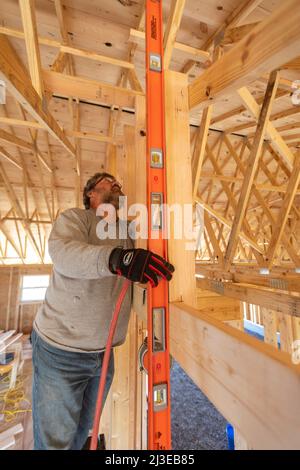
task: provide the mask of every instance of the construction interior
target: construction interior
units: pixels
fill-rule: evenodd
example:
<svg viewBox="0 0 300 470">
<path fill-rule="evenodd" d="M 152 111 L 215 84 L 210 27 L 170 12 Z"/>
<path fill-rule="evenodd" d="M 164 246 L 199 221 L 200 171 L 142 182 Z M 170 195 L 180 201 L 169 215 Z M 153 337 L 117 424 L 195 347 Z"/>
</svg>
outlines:
<svg viewBox="0 0 300 470">
<path fill-rule="evenodd" d="M 169 290 L 170 330 L 170 351 L 173 358 L 235 429 L 235 449 L 300 449 L 300 93 L 300 1 L 294 0 L 162 0 L 164 27 L 164 55 L 167 199 L 169 204 L 198 204 L 203 212 L 204 228 L 199 249 L 186 251 L 186 238 L 168 240 L 169 258 L 176 268 Z M 82 206 L 82 190 L 88 178 L 98 171 L 108 171 L 122 182 L 129 204 L 146 202 L 145 1 L 140 0 L 0 0 L 0 359 L 4 353 L 14 352 L 12 367 L 0 366 L 0 448 L 31 449 L 32 439 L 25 431 L 31 427 L 30 384 L 31 368 L 29 334 L 52 269 L 47 243 L 53 222 L 63 210 Z M 138 350 L 147 335 L 145 286 L 136 285 L 126 343 L 115 349 L 115 378 L 105 406 L 101 427 L 108 449 L 147 449 L 147 427 L 146 374 L 139 371 Z M 137 240 L 137 246 L 146 247 L 147 240 Z M 34 288 L 40 297 L 30 300 Z M 259 333 L 261 339 L 250 335 L 249 331 Z"/>
</svg>

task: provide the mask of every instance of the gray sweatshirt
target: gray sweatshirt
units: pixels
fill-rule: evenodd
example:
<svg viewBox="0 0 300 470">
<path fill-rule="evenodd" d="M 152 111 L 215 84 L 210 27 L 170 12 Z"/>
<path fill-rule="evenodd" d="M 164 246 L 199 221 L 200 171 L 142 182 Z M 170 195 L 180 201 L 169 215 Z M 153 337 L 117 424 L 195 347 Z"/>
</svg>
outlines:
<svg viewBox="0 0 300 470">
<path fill-rule="evenodd" d="M 108 267 L 109 256 L 114 247 L 119 246 L 126 248 L 133 248 L 132 239 L 110 239 L 100 240 L 96 233 L 96 227 L 101 218 L 97 216 L 94 209 L 85 210 L 77 208 L 67 210 L 60 214 L 53 226 L 48 243 L 50 256 L 53 262 L 53 272 L 46 292 L 45 299 L 38 311 L 34 323 L 34 328 L 42 339 L 56 347 L 66 350 L 81 352 L 96 352 L 104 350 L 115 305 L 125 279 L 111 273 Z M 113 341 L 114 346 L 121 344 L 125 341 L 128 326 L 132 296 L 132 291 L 129 287 L 121 309 Z M 117 222 L 117 235 L 120 226 Z"/>
</svg>

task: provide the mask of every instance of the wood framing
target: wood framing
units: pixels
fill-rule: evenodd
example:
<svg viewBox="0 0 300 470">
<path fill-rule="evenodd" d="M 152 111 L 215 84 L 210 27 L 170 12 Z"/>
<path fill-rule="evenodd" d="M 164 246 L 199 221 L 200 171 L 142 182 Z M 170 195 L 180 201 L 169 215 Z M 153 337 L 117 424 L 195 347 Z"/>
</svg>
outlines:
<svg viewBox="0 0 300 470">
<path fill-rule="evenodd" d="M 9 133 L 1 129 L 0 130 L 0 139 L 8 143 L 13 144 L 23 149 L 32 151 L 33 149 L 32 145 L 28 142 Z"/>
<path fill-rule="evenodd" d="M 203 201 L 200 197 L 196 197 L 196 201 L 209 213 L 212 215 L 225 226 L 231 229 L 232 227 L 232 222 L 226 218 L 216 211 Z M 254 239 L 245 234 L 246 233 L 240 232 L 239 236 L 248 242 L 250 246 L 251 246 L 259 252 L 263 253 L 261 249 L 258 245 Z"/>
<path fill-rule="evenodd" d="M 168 257 L 176 268 L 169 286 L 171 335 L 169 339 L 172 356 L 234 428 L 236 449 L 300 449 L 299 432 L 300 353 L 295 342 L 300 339 L 300 87 L 297 81 L 300 67 L 300 0 L 225 0 L 219 3 L 206 0 L 170 0 L 163 3 L 166 154 L 162 156 L 167 172 L 167 202 L 170 207 Z M 71 207 L 82 208 L 82 191 L 88 179 L 97 172 L 109 172 L 119 180 L 128 199 L 128 207 L 135 203 L 147 205 L 146 148 L 145 1 L 79 0 L 75 1 L 0 0 L 0 329 L 29 333 L 39 304 L 20 304 L 20 281 L 23 274 L 52 273 L 47 244 L 51 228 L 60 213 Z M 147 375 L 138 368 L 138 349 L 147 337 L 147 286 L 134 284 L 133 302 L 126 342 L 115 350 L 115 376 L 105 407 L 101 427 L 108 449 L 147 449 Z M 251 325 L 264 336 L 261 342 L 247 334 Z M 144 215 L 138 212 L 129 212 L 129 221 L 136 217 L 137 229 Z M 173 222 L 179 213 L 182 217 L 180 237 Z M 137 238 L 135 248 L 147 248 L 147 239 Z M 200 226 L 197 243 L 189 236 Z M 183 216 L 193 212 L 191 227 Z"/>
<path fill-rule="evenodd" d="M 28 236 L 31 242 L 33 247 L 36 252 L 42 263 L 44 262 L 43 257 L 37 244 L 34 236 L 28 223 L 26 222 L 23 211 L 14 191 L 10 183 L 2 164 L 0 162 L 0 173 L 4 183 L 7 193 L 9 199 L 14 209 L 19 216 L 24 219 L 23 224 L 24 229 Z"/>
<path fill-rule="evenodd" d="M 191 157 L 189 149 L 190 135 L 188 115 L 187 79 L 186 75 L 166 70 L 165 77 L 166 142 L 167 194 L 167 201 L 169 206 L 176 204 L 183 212 L 184 204 L 193 204 L 192 191 Z M 174 214 L 170 213 L 170 237 L 168 241 L 168 255 L 173 264 L 181 268 L 175 271 L 170 285 L 169 298 L 172 300 L 184 300 L 194 306 L 196 301 L 195 278 L 194 251 L 187 247 L 194 240 L 188 240 L 186 234 L 182 232 L 182 238 L 176 239 L 174 235 L 175 233 Z M 184 231 L 184 225 L 180 228 Z"/>
<path fill-rule="evenodd" d="M 43 125 L 46 130 L 70 153 L 74 155 L 75 150 L 70 143 L 57 123 L 50 114 L 44 111 L 43 104 L 41 99 L 28 78 L 26 71 L 6 37 L 0 34 L 0 78 L 4 80 L 8 90 L 36 120 Z"/>
<path fill-rule="evenodd" d="M 299 405 L 298 397 L 300 390 L 300 367 L 291 363 L 291 357 L 237 329 L 226 325 L 182 303 L 170 303 L 170 317 L 171 353 L 187 373 L 232 425 L 243 430 L 243 435 L 252 449 L 299 449 L 298 433 L 300 412 L 294 412 Z"/>
<path fill-rule="evenodd" d="M 278 267 L 273 266 L 269 274 L 262 274 L 261 268 L 256 265 L 243 263 L 232 265 L 230 266 L 229 271 L 225 271 L 222 266 L 220 266 L 216 263 L 212 263 L 196 262 L 196 273 L 211 279 L 220 279 L 229 280 L 237 283 L 252 284 L 254 288 L 258 286 L 265 287 L 269 287 L 292 292 L 300 292 L 299 273 L 298 275 L 293 267 L 294 266 Z"/>
<path fill-rule="evenodd" d="M 293 170 L 288 186 L 286 194 L 279 212 L 278 217 L 276 224 L 273 228 L 272 238 L 271 239 L 268 247 L 268 251 L 266 257 L 268 268 L 272 265 L 275 253 L 281 241 L 282 235 L 286 225 L 287 219 L 289 215 L 300 181 L 300 151 L 296 156 Z"/>
<path fill-rule="evenodd" d="M 280 289 L 263 287 L 261 286 L 254 286 L 250 284 L 231 282 L 215 279 L 201 278 L 197 278 L 197 286 L 203 289 L 210 290 L 223 295 L 241 300 L 250 303 L 254 303 L 272 309 L 272 310 L 288 314 L 296 317 L 300 317 L 300 294 L 295 292 L 291 292 Z"/>
<path fill-rule="evenodd" d="M 262 148 L 264 138 L 272 107 L 273 101 L 275 97 L 279 79 L 278 72 L 273 72 L 270 77 L 263 104 L 261 110 L 254 140 L 252 145 L 242 186 L 239 197 L 238 205 L 235 214 L 235 216 L 225 256 L 225 268 L 227 269 L 233 258 L 238 240 L 238 233 L 240 230 L 249 200 L 253 182 L 255 177 Z"/>
<path fill-rule="evenodd" d="M 191 58 L 196 62 L 202 62 L 209 61 L 210 57 L 210 53 L 206 51 L 175 41 L 173 45 L 173 48 L 184 53 Z M 144 45 L 145 39 L 145 32 L 141 31 L 131 28 L 130 31 L 129 40 L 134 43 L 141 45 Z M 1 27 L 0 30 L 1 32 Z"/>
<path fill-rule="evenodd" d="M 81 78 L 59 73 L 43 70 L 43 76 L 45 87 L 51 94 L 66 97 L 71 96 L 92 103 L 96 103 L 120 106 L 125 108 L 134 109 L 134 100 L 136 96 L 143 95 L 143 93 L 136 91 L 110 85 L 93 80 Z"/>
<path fill-rule="evenodd" d="M 36 21 L 35 14 L 35 4 L 34 0 L 19 0 L 21 14 L 24 31 L 27 54 L 27 59 L 28 61 L 31 79 L 32 84 L 41 99 L 43 99 L 44 89 L 41 71 L 41 62 L 38 41 Z"/>
<path fill-rule="evenodd" d="M 164 34 L 164 44 L 163 42 L 164 50 L 164 68 L 168 69 L 171 61 L 172 53 L 174 45 L 176 39 L 176 35 L 179 28 L 186 0 L 172 0 L 171 3 L 169 15 L 168 20 Z"/>
<path fill-rule="evenodd" d="M 212 65 L 197 79 L 189 87 L 189 105 L 191 109 L 200 104 L 204 107 L 217 101 L 235 90 L 252 82 L 260 76 L 297 57 L 300 45 L 300 33 L 299 29 L 300 13 L 300 6 L 298 0 L 286 0 L 284 4 L 258 25 L 246 36 Z"/>
<path fill-rule="evenodd" d="M 193 167 L 193 200 L 197 195 L 200 175 L 202 167 L 205 151 L 206 144 L 208 135 L 208 131 L 210 123 L 212 111 L 212 106 L 208 106 L 203 112 L 203 113 L 199 129 L 197 133 L 194 149 L 192 161 Z"/>
<path fill-rule="evenodd" d="M 277 150 L 287 164 L 288 168 L 291 169 L 294 161 L 294 156 L 292 152 L 274 127 L 274 125 L 269 121 L 266 126 L 266 132 L 271 141 L 271 145 Z M 240 96 L 249 110 L 255 117 L 258 120 L 260 113 L 259 107 L 251 94 L 248 89 L 244 87 L 238 90 Z"/>
</svg>

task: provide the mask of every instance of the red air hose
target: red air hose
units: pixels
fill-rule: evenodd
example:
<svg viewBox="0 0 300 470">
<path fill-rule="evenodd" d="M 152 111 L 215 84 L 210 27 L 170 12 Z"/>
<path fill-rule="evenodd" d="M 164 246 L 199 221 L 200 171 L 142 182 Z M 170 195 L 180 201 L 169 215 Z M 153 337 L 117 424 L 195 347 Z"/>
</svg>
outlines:
<svg viewBox="0 0 300 470">
<path fill-rule="evenodd" d="M 96 408 L 93 426 L 92 437 L 90 446 L 90 450 L 97 450 L 98 437 L 102 407 L 104 393 L 109 362 L 113 339 L 119 315 L 122 304 L 127 291 L 132 281 L 126 279 L 123 285 L 119 296 L 116 304 L 113 316 L 111 323 L 108 337 L 103 361 L 101 375 L 98 392 L 96 404 Z"/>
</svg>

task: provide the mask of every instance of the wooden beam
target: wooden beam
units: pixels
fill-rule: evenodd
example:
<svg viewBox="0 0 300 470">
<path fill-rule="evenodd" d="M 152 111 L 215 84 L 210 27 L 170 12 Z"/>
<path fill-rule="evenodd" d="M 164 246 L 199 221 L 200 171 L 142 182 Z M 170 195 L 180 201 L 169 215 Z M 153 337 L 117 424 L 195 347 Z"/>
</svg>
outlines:
<svg viewBox="0 0 300 470">
<path fill-rule="evenodd" d="M 18 217 L 11 217 L 5 216 L 0 220 L 3 221 L 13 221 L 15 222 L 20 221 L 24 221 L 28 223 L 29 224 L 35 224 L 39 225 L 40 224 L 53 224 L 53 221 L 51 220 L 39 220 L 33 219 L 33 215 L 32 218 L 30 218 L 24 217 L 26 218 Z M 36 216 L 36 213 L 35 214 Z"/>
<path fill-rule="evenodd" d="M 67 31 L 64 24 L 64 18 L 65 14 L 63 5 L 62 4 L 61 0 L 54 0 L 54 2 L 55 10 L 59 25 L 60 33 L 64 44 L 67 44 L 68 42 L 68 38 Z"/>
<path fill-rule="evenodd" d="M 181 303 L 170 303 L 170 349 L 173 357 L 228 421 L 235 427 L 242 430 L 244 437 L 251 449 L 300 449 L 298 431 L 300 424 L 300 407 L 298 398 L 300 391 L 300 374 L 299 365 L 292 364 L 290 356 L 233 327 L 227 325 Z"/>
<path fill-rule="evenodd" d="M 4 124 L 9 126 L 24 127 L 30 127 L 36 129 L 42 129 L 43 127 L 43 125 L 37 122 L 29 121 L 18 119 L 8 117 L 0 116 L 0 124 Z"/>
<path fill-rule="evenodd" d="M 286 0 L 283 5 L 271 14 L 267 19 L 263 21 L 229 51 L 222 56 L 219 60 L 212 65 L 197 79 L 189 87 L 189 104 L 191 109 L 200 104 L 205 107 L 209 103 L 211 104 L 229 94 L 236 89 L 245 86 L 264 74 L 279 67 L 284 63 L 297 57 L 300 46 L 300 31 L 299 27 L 300 17 L 300 5 L 298 0 Z"/>
<path fill-rule="evenodd" d="M 14 50 L 5 36 L 0 35 L 0 78 L 4 80 L 8 90 L 22 105 L 25 110 L 35 118 L 37 122 L 41 123 L 54 138 L 59 141 L 64 148 L 72 155 L 74 155 L 74 149 L 55 120 L 49 113 L 44 111 L 42 100 L 31 84 L 27 74 L 26 70 Z"/>
<path fill-rule="evenodd" d="M 119 106 L 132 109 L 134 108 L 134 97 L 143 95 L 143 93 L 136 91 L 122 88 L 93 80 L 76 77 L 70 75 L 62 74 L 44 70 L 43 75 L 46 89 L 54 95 L 67 97 L 71 96 L 78 99 L 93 103 L 98 103 Z"/>
<path fill-rule="evenodd" d="M 29 67 L 31 77 L 31 81 L 33 86 L 42 100 L 44 93 L 44 89 L 41 70 L 41 62 L 38 42 L 37 29 L 35 14 L 35 4 L 34 0 L 19 0 L 19 3 L 21 14 L 24 32 L 27 55 L 27 59 Z"/>
<path fill-rule="evenodd" d="M 99 54 L 90 50 L 86 50 L 65 45 L 60 45 L 60 51 L 62 52 L 71 54 L 75 56 L 81 57 L 99 62 L 105 63 L 117 66 L 128 69 L 133 69 L 135 68 L 134 64 L 130 62 Z"/>
<path fill-rule="evenodd" d="M 22 250 L 22 247 L 19 249 L 15 243 L 13 238 L 6 228 L 1 219 L 0 225 L 0 229 L 13 248 L 16 252 L 22 262 L 23 264 L 24 262 Z"/>
<path fill-rule="evenodd" d="M 271 139 L 271 144 L 280 155 L 287 164 L 288 168 L 291 170 L 294 160 L 294 155 L 275 128 L 273 124 L 269 121 L 267 124 L 266 131 L 267 136 Z M 241 97 L 247 108 L 258 121 L 260 110 L 259 106 L 254 98 L 247 88 L 244 87 L 238 90 L 239 97 Z"/>
<path fill-rule="evenodd" d="M 23 169 L 21 165 L 15 160 L 15 158 L 10 155 L 4 148 L 0 146 L 0 156 L 1 156 L 6 160 L 8 161 L 15 166 L 20 170 L 22 171 Z"/>
<path fill-rule="evenodd" d="M 278 349 L 277 330 L 277 317 L 276 312 L 268 308 L 262 307 L 261 309 L 262 319 L 264 327 L 264 341 L 269 344 Z"/>
<path fill-rule="evenodd" d="M 231 229 L 232 227 L 232 222 L 224 217 L 224 216 L 212 208 L 207 204 L 198 196 L 197 195 L 196 200 L 206 211 L 212 215 L 225 226 Z M 239 237 L 244 239 L 247 243 L 260 253 L 264 253 L 261 247 L 256 243 L 256 241 L 251 238 L 244 233 L 240 231 L 239 236 Z"/>
<path fill-rule="evenodd" d="M 275 226 L 273 229 L 272 237 L 269 244 L 268 251 L 266 256 L 267 266 L 269 267 L 273 264 L 274 256 L 281 240 L 286 224 L 289 215 L 300 181 L 300 153 L 299 151 L 296 157 L 292 174 L 288 184 L 288 189 L 279 212 L 277 221 Z"/>
<path fill-rule="evenodd" d="M 205 230 L 206 228 L 211 243 L 213 247 L 215 256 L 219 263 L 223 264 L 223 254 L 221 250 L 217 239 L 215 235 L 215 232 L 213 228 L 207 211 L 205 211 L 204 216 Z"/>
<path fill-rule="evenodd" d="M 246 171 L 244 177 L 244 181 L 241 188 L 238 204 L 233 223 L 228 244 L 225 255 L 225 268 L 227 270 L 233 259 L 238 240 L 238 234 L 241 228 L 249 201 L 252 187 L 257 170 L 265 134 L 271 111 L 272 106 L 276 93 L 279 77 L 278 72 L 272 72 L 269 81 L 266 92 L 264 101 L 261 109 L 255 137 L 247 163 Z"/>
<path fill-rule="evenodd" d="M 29 150 L 32 151 L 33 149 L 32 144 L 20 138 L 5 131 L 1 129 L 0 130 L 0 139 L 3 140 L 8 143 L 13 144 L 23 149 Z"/>
<path fill-rule="evenodd" d="M 67 64 L 68 58 L 67 54 L 64 53 L 60 51 L 59 52 L 55 60 L 51 66 L 51 71 L 62 73 L 64 70 Z"/>
<path fill-rule="evenodd" d="M 143 93 L 144 91 L 138 78 L 136 73 L 135 69 L 130 69 L 132 70 L 128 70 L 127 76 L 129 84 L 130 84 L 131 88 L 132 89 Z"/>
<path fill-rule="evenodd" d="M 197 195 L 200 177 L 202 167 L 204 158 L 206 144 L 208 136 L 208 132 L 211 118 L 212 110 L 212 106 L 208 106 L 203 112 L 200 126 L 197 132 L 195 144 L 192 161 L 192 164 L 195 169 L 193 172 L 193 200 L 196 196 Z"/>
<path fill-rule="evenodd" d="M 163 44 L 164 50 L 164 68 L 168 69 L 170 65 L 174 44 L 176 39 L 176 35 L 179 29 L 185 5 L 185 0 L 172 0 L 169 13 L 168 20 L 165 31 Z"/>
<path fill-rule="evenodd" d="M 204 50 L 208 50 L 213 44 L 219 41 L 221 42 L 222 38 L 224 37 L 225 31 L 236 26 L 246 18 L 247 18 L 252 11 L 263 1 L 261 0 L 246 0 L 240 3 L 230 14 L 225 20 L 217 29 L 206 41 L 203 46 L 202 46 Z"/>
<path fill-rule="evenodd" d="M 116 176 L 117 168 L 117 150 L 115 144 L 116 144 L 116 140 L 115 136 L 117 127 L 121 118 L 122 110 L 120 106 L 119 110 L 115 110 L 112 105 L 109 116 L 108 135 L 108 139 L 109 139 L 106 151 L 106 164 L 110 169 L 108 172 Z M 124 141 L 123 135 L 121 140 Z"/>
<path fill-rule="evenodd" d="M 211 48 L 212 45 L 218 46 L 222 42 L 225 33 L 227 29 L 231 28 L 238 25 L 238 23 L 242 21 L 260 4 L 262 0 L 244 0 L 244 2 L 239 4 L 229 15 L 225 20 L 209 38 L 205 42 L 202 46 L 202 49 L 206 51 Z M 188 73 L 195 63 L 193 60 L 189 60 L 182 68 L 181 72 Z"/>
<path fill-rule="evenodd" d="M 57 41 L 49 38 L 37 36 L 37 40 L 39 44 L 48 46 L 56 48 L 60 51 L 57 57 L 53 66 L 54 71 L 63 71 L 65 63 L 65 57 L 66 55 L 83 57 L 88 59 L 93 60 L 128 69 L 133 69 L 135 65 L 130 62 L 118 59 L 98 53 L 94 51 L 73 47 L 68 45 L 67 41 L 65 41 L 69 38 L 62 34 L 63 42 Z M 25 39 L 25 34 L 21 31 L 10 28 L 0 26 L 0 34 L 5 34 L 5 35 L 21 39 Z M 58 16 L 63 19 L 63 16 Z"/>
<path fill-rule="evenodd" d="M 126 157 L 125 168 L 125 184 L 124 193 L 126 194 L 128 207 L 137 202 L 136 201 L 136 166 L 135 143 L 135 127 L 126 125 L 124 127 L 125 153 Z"/>
<path fill-rule="evenodd" d="M 191 58 L 196 62 L 201 62 L 210 60 L 210 53 L 206 51 L 175 41 L 173 48 L 185 54 Z M 145 32 L 141 31 L 131 28 L 130 31 L 129 41 L 133 42 L 141 46 L 144 46 L 145 40 Z"/>
<path fill-rule="evenodd" d="M 239 41 L 246 35 L 256 26 L 260 23 L 259 22 L 255 22 L 232 28 L 227 28 L 225 31 L 224 38 L 223 38 L 221 43 L 222 45 L 226 45 L 233 44 Z"/>
<path fill-rule="evenodd" d="M 238 115 L 245 111 L 247 108 L 243 105 L 226 112 L 219 115 L 212 119 L 211 122 L 212 125 L 218 122 L 220 122 L 232 117 L 236 115 Z M 286 97 L 290 94 L 285 90 L 278 90 L 276 96 L 276 100 L 282 97 Z M 264 97 L 264 95 L 257 99 L 257 104 L 262 104 Z M 253 121 L 251 125 L 255 126 L 257 121 Z M 248 124 L 247 123 L 242 125 L 246 128 Z M 271 116 L 269 120 L 273 120 L 273 116 Z M 232 129 L 238 128 L 238 127 L 237 125 L 236 127 Z M 230 128 L 229 132 L 231 132 L 231 128 Z M 239 127 L 241 129 L 243 127 Z M 295 111 L 294 107 L 293 110 Z"/>
<path fill-rule="evenodd" d="M 187 88 L 187 76 L 179 73 L 168 70 L 165 73 L 165 101 L 166 123 L 166 157 L 167 179 L 167 201 L 169 206 L 175 204 L 179 206 L 183 214 L 184 204 L 193 204 L 192 189 L 191 159 L 190 152 L 190 135 L 188 101 Z M 183 300 L 194 306 L 196 301 L 194 251 L 187 246 L 197 240 L 189 240 L 182 227 L 182 235 L 181 239 L 174 237 L 175 225 L 175 213 L 170 213 L 170 237 L 168 241 L 168 251 L 170 260 L 176 268 L 172 281 L 170 283 L 170 299 L 175 300 Z"/>
<path fill-rule="evenodd" d="M 14 29 L 15 28 L 10 28 L 2 26 L 0 26 L 0 34 L 24 40 L 25 39 L 25 35 L 23 31 Z M 38 37 L 38 42 L 43 45 L 49 46 L 51 47 L 60 48 L 61 44 L 61 42 L 54 40 L 50 38 L 42 37 Z"/>
<path fill-rule="evenodd" d="M 280 268 L 273 266 L 269 274 L 261 275 L 260 268 L 252 263 L 251 265 L 244 262 L 236 263 L 230 267 L 229 271 L 225 271 L 218 263 L 205 263 L 202 261 L 196 261 L 196 273 L 211 279 L 220 279 L 229 280 L 238 283 L 250 284 L 254 287 L 264 287 L 296 292 L 300 293 L 300 276 L 295 271 L 295 267 L 285 268 Z"/>
<path fill-rule="evenodd" d="M 100 142 L 109 143 L 113 145 L 115 145 L 122 144 L 124 139 L 123 138 L 116 138 L 112 136 L 108 136 L 102 135 L 99 133 L 88 132 L 82 131 L 76 131 L 69 130 L 65 131 L 66 136 L 74 137 L 78 139 L 89 140 Z"/>
<path fill-rule="evenodd" d="M 146 205 L 147 203 L 147 183 L 146 176 L 147 176 L 146 167 L 146 98 L 140 96 L 136 98 L 135 109 L 136 109 L 135 116 L 135 172 L 136 176 L 135 187 L 135 202 Z M 135 247 L 146 249 L 147 247 L 147 240 L 143 239 L 138 239 L 135 243 Z"/>
<path fill-rule="evenodd" d="M 296 317 L 300 317 L 300 294 L 295 292 L 291 292 L 280 289 L 270 288 L 260 286 L 256 286 L 246 283 L 238 283 L 220 280 L 219 279 L 197 278 L 197 287 L 204 289 L 210 290 L 219 294 L 234 298 L 266 307 L 271 308 L 275 311 L 285 313 Z"/>
<path fill-rule="evenodd" d="M 239 320 L 241 316 L 240 311 L 240 301 L 227 297 L 208 291 L 197 288 L 197 310 L 206 314 L 218 320 L 223 321 Z"/>
</svg>

